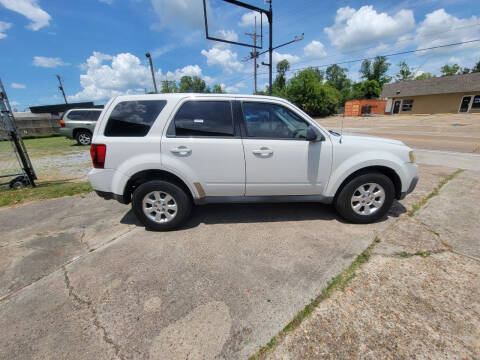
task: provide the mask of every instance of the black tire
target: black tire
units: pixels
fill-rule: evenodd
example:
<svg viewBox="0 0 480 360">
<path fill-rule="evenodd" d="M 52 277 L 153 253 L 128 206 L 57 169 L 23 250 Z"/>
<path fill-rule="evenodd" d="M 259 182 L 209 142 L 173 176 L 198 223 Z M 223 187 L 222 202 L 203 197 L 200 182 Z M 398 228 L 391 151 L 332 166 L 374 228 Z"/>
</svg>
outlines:
<svg viewBox="0 0 480 360">
<path fill-rule="evenodd" d="M 374 222 L 384 217 L 392 205 L 395 197 L 395 188 L 390 178 L 383 174 L 375 172 L 370 173 L 365 173 L 354 178 L 344 186 L 336 198 L 334 204 L 336 209 L 342 217 L 351 222 L 364 224 Z M 379 184 L 383 189 L 385 193 L 385 198 L 382 205 L 379 207 L 372 213 L 368 215 L 358 213 L 353 209 L 352 202 L 352 198 L 357 189 L 363 185 L 370 183 Z M 362 210 L 366 210 L 364 206 Z"/>
<path fill-rule="evenodd" d="M 92 134 L 90 131 L 86 130 L 79 130 L 76 134 L 75 138 L 76 140 L 79 145 L 90 145 L 92 140 Z"/>
<path fill-rule="evenodd" d="M 192 206 L 192 202 L 190 198 L 183 189 L 176 185 L 169 182 L 158 180 L 152 180 L 154 181 L 149 181 L 137 187 L 132 196 L 132 208 L 137 218 L 146 228 L 157 231 L 164 231 L 174 229 L 186 221 L 190 213 Z M 149 218 L 143 211 L 143 200 L 148 194 L 156 191 L 166 193 L 172 197 L 177 206 L 174 218 L 167 222 L 161 223 Z M 152 214 L 157 214 L 154 210 Z"/>
</svg>

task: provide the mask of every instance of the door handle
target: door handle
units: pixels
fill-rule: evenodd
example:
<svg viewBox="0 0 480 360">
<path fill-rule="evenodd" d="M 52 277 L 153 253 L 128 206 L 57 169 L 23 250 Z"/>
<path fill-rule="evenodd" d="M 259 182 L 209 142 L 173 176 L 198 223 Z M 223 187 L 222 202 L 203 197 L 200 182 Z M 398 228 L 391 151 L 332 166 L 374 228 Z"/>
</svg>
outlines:
<svg viewBox="0 0 480 360">
<path fill-rule="evenodd" d="M 252 150 L 252 153 L 256 155 L 263 156 L 269 156 L 273 154 L 273 150 L 267 147 L 262 147 L 262 148 L 254 150 Z"/>
<path fill-rule="evenodd" d="M 175 154 L 184 155 L 184 156 L 189 154 L 193 151 L 192 150 L 184 146 L 180 146 L 178 147 L 170 150 L 170 151 Z"/>
</svg>

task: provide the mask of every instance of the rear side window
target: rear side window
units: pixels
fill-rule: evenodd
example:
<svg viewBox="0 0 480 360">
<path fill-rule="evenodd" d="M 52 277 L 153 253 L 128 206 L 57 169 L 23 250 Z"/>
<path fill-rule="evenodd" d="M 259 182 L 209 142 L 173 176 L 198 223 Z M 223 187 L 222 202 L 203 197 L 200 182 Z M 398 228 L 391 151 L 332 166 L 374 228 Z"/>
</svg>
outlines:
<svg viewBox="0 0 480 360">
<path fill-rule="evenodd" d="M 234 129 L 232 116 L 231 103 L 228 101 L 189 101 L 182 105 L 174 117 L 175 135 L 171 130 L 168 135 L 185 136 L 191 137 L 200 136 L 227 136 L 229 137 L 234 135 Z"/>
<path fill-rule="evenodd" d="M 68 119 L 71 120 L 86 120 L 88 119 L 89 111 L 74 110 L 76 111 L 71 111 L 68 115 Z"/>
<path fill-rule="evenodd" d="M 166 100 L 145 100 L 143 101 L 126 101 L 118 103 L 113 110 L 108 120 L 104 133 L 105 136 L 118 137 L 144 137 L 149 131 L 154 122 L 166 104 Z"/>
<path fill-rule="evenodd" d="M 101 111 L 88 111 L 87 114 L 87 119 L 91 121 L 97 121 L 101 113 Z"/>
</svg>

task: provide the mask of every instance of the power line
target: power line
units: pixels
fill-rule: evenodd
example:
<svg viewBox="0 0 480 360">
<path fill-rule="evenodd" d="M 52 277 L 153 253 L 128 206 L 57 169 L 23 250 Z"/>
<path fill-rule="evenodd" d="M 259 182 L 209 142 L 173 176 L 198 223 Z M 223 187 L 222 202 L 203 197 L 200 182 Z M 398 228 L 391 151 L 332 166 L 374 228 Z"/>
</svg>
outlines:
<svg viewBox="0 0 480 360">
<path fill-rule="evenodd" d="M 431 36 L 435 36 L 462 29 L 473 27 L 480 26 L 480 22 L 473 24 L 451 28 L 448 30 L 440 32 L 432 32 L 420 35 L 416 35 L 420 38 L 427 38 Z M 366 47 L 358 49 L 345 52 L 339 52 L 328 55 L 323 59 L 330 58 L 334 58 L 339 56 L 343 56 L 347 54 L 359 53 L 365 51 L 376 48 L 374 47 Z M 246 78 L 242 76 L 237 76 L 232 78 L 227 82 L 230 84 L 236 81 L 236 79 L 245 80 L 250 78 L 250 76 Z M 396 44 L 402 44 L 400 43 L 410 42 L 413 38 L 403 39 L 398 39 L 397 37 Z M 305 61 L 299 63 L 305 63 Z M 259 75 L 261 74 L 256 74 Z"/>
<path fill-rule="evenodd" d="M 465 41 L 453 43 L 436 46 L 419 49 L 399 52 L 389 54 L 379 55 L 363 58 L 332 63 L 319 65 L 315 66 L 307 66 L 298 68 L 290 69 L 288 72 L 303 70 L 309 68 L 316 68 L 327 67 L 333 65 L 337 65 L 348 64 L 368 60 L 372 60 L 379 56 L 389 57 L 425 51 L 448 47 L 452 46 L 456 46 L 480 41 L 480 38 L 476 39 Z M 251 76 L 246 77 L 240 80 L 248 80 Z M 263 75 L 267 73 L 259 73 L 256 75 Z"/>
</svg>

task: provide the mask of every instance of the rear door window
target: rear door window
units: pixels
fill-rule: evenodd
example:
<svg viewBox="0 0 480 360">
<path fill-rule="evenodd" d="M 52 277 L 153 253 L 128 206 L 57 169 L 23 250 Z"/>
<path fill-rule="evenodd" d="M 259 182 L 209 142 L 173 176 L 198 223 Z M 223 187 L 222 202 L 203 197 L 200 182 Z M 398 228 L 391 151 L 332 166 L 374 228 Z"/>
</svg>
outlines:
<svg viewBox="0 0 480 360">
<path fill-rule="evenodd" d="M 146 136 L 154 122 L 166 105 L 166 100 L 143 100 L 141 101 L 125 101 L 117 104 L 110 115 L 104 133 L 105 136 L 116 137 L 141 137 Z"/>
<path fill-rule="evenodd" d="M 188 101 L 182 105 L 176 114 L 173 121 L 175 127 L 170 127 L 169 135 L 188 137 L 202 137 L 207 136 L 226 137 L 230 137 L 234 136 L 234 130 L 231 105 L 230 101 Z"/>
</svg>

